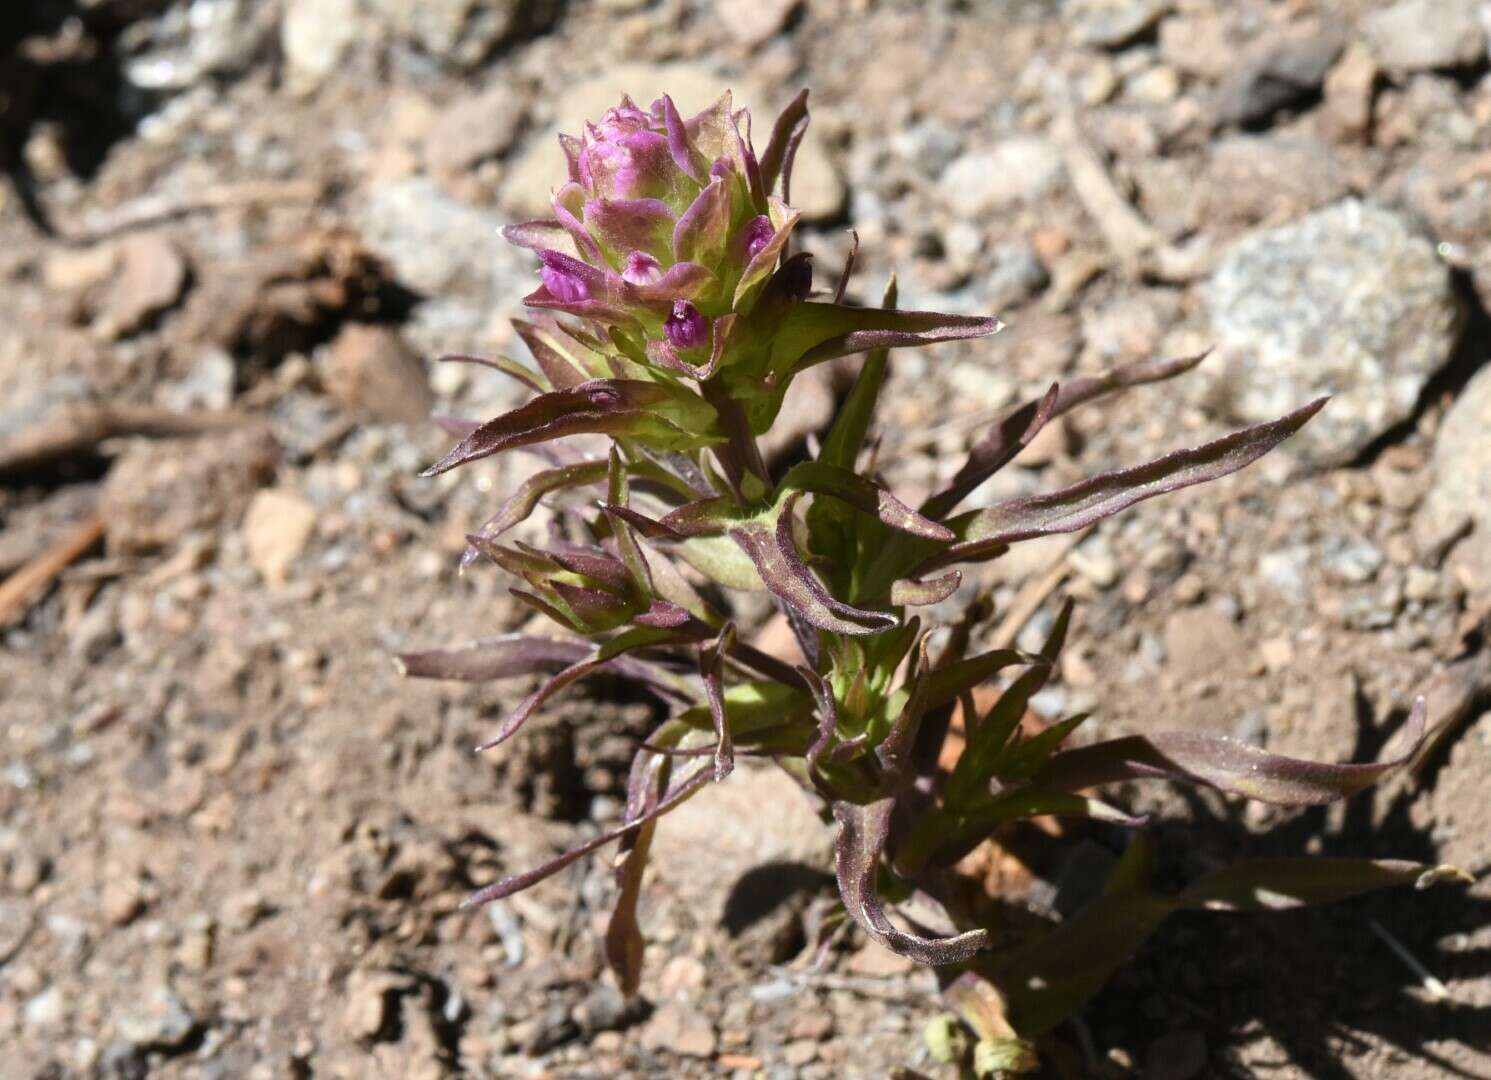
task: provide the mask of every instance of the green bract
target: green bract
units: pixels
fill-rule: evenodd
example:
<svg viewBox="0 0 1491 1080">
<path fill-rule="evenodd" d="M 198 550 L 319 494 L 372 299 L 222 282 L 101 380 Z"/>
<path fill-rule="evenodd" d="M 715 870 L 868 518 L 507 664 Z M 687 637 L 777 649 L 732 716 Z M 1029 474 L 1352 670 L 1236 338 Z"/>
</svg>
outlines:
<svg viewBox="0 0 1491 1080">
<path fill-rule="evenodd" d="M 1143 825 L 1093 792 L 1112 781 L 1164 778 L 1287 806 L 1319 804 L 1353 794 L 1405 763 L 1424 737 L 1423 704 L 1413 710 L 1400 753 L 1371 765 L 1330 765 L 1294 760 L 1213 736 L 1181 731 L 1066 747 L 1083 716 L 1068 717 L 1037 737 L 1019 738 L 1020 718 L 1059 660 L 1069 609 L 1041 651 L 967 652 L 980 614 L 972 611 L 937 650 L 912 609 L 950 598 L 968 565 L 995 559 L 1021 540 L 1080 530 L 1141 500 L 1236 472 L 1290 437 L 1325 404 L 1318 400 L 1280 419 L 1046 493 L 965 509 L 961 503 L 1056 417 L 1103 395 L 1187 372 L 1199 358 L 1145 363 L 1058 386 L 991 425 L 947 488 L 913 507 L 886 490 L 863 460 L 891 349 L 991 334 L 998 319 L 897 310 L 893 283 L 880 309 L 815 298 L 809 257 L 788 250 L 798 216 L 788 203 L 791 163 L 807 122 L 805 92 L 786 109 L 758 157 L 748 117 L 728 97 L 686 120 L 666 96 L 644 111 L 627 98 L 577 138 L 563 137 L 570 175 L 553 196 L 553 218 L 509 227 L 507 238 L 538 253 L 540 285 L 525 301 L 540 314 L 516 325 L 537 366 L 489 360 L 536 391 L 528 404 L 471 428 L 431 474 L 510 449 L 544 444 L 552 466 L 524 483 L 472 537 L 468 558 L 486 556 L 525 582 L 514 594 L 570 632 L 567 640 L 512 635 L 400 658 L 410 675 L 473 680 L 548 674 L 484 746 L 511 738 L 538 707 L 569 684 L 601 670 L 641 682 L 673 711 L 636 755 L 622 824 L 543 866 L 488 885 L 470 903 L 508 896 L 609 842 L 620 841 L 620 898 L 606 940 L 623 989 L 636 991 L 642 947 L 634 910 L 651 836 L 659 818 L 731 771 L 736 754 L 771 756 L 833 815 L 838 885 L 849 916 L 875 941 L 924 963 L 963 970 L 948 1000 L 978 1035 L 976 1068 L 1017 1073 L 1032 1064 L 1025 1037 L 1046 1030 L 1080 1005 L 1168 913 L 1183 908 L 1246 910 L 1328 901 L 1386 885 L 1434 880 L 1440 872 L 1413 863 L 1292 859 L 1251 861 L 1204 877 L 1173 897 L 1148 888 L 1148 848 L 1138 838 L 1101 899 L 1045 936 L 996 950 L 990 929 L 956 906 L 941 908 L 942 933 L 915 932 L 891 916 L 884 891 L 934 910 L 958 894 L 944 882 L 960 859 L 1005 824 L 1040 814 Z M 796 374 L 828 358 L 866 353 L 855 384 L 813 458 L 774 477 L 756 446 Z M 802 663 L 763 653 L 695 586 L 704 578 L 725 589 L 769 592 L 795 631 Z M 587 540 L 536 548 L 503 539 L 545 497 L 582 490 L 581 508 L 568 511 Z M 955 704 L 964 702 L 968 743 L 950 772 L 937 765 Z M 560 440 L 579 433 L 610 436 L 609 455 L 586 459 Z M 1001 675 L 1008 685 L 986 714 L 973 711 L 971 690 Z"/>
</svg>

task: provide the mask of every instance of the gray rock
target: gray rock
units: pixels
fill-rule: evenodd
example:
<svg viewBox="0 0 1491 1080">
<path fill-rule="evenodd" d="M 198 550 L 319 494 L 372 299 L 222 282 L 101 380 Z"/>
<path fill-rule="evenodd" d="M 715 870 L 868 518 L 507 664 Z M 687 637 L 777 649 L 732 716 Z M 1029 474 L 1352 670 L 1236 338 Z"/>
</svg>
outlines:
<svg viewBox="0 0 1491 1080">
<path fill-rule="evenodd" d="M 161 314 L 174 306 L 185 291 L 189 277 L 188 264 L 176 245 L 160 233 L 142 233 L 129 236 L 119 246 L 119 271 L 110 284 L 92 331 L 101 338 L 114 339 L 131 334 L 146 327 Z"/>
<path fill-rule="evenodd" d="M 802 6 L 802 0 L 721 0 L 716 6 L 715 14 L 735 40 L 749 47 L 760 46 L 781 31 Z"/>
<path fill-rule="evenodd" d="M 962 150 L 962 139 L 958 133 L 933 118 L 918 122 L 892 136 L 891 147 L 898 156 L 912 164 L 917 170 L 930 179 L 937 179 Z"/>
<path fill-rule="evenodd" d="M 1001 141 L 988 150 L 966 153 L 951 163 L 941 177 L 940 188 L 948 207 L 961 217 L 977 217 L 1018 204 L 1032 202 L 1049 193 L 1061 181 L 1064 166 L 1059 152 L 1049 140 L 1032 136 L 1016 136 Z"/>
<path fill-rule="evenodd" d="M 1380 62 L 1386 67 L 1402 71 L 1417 71 L 1463 67 L 1485 61 L 1486 31 L 1479 17 L 1477 0 L 1402 0 L 1398 3 L 1366 15 L 1361 21 L 1360 30 Z"/>
<path fill-rule="evenodd" d="M 1239 134 L 1222 137 L 1210 145 L 1202 198 L 1205 222 L 1256 224 L 1263 221 L 1288 221 L 1344 197 L 1349 192 L 1344 174 L 1331 148 L 1320 140 L 1304 135 Z"/>
<path fill-rule="evenodd" d="M 1362 584 L 1374 579 L 1386 559 L 1378 548 L 1367 542 L 1342 539 L 1328 547 L 1321 559 L 1321 565 L 1326 574 L 1337 581 L 1348 584 Z"/>
<path fill-rule="evenodd" d="M 54 985 L 28 999 L 23 1010 L 23 1021 L 28 1028 L 56 1028 L 60 1025 L 65 1015 L 65 1002 L 60 988 Z"/>
<path fill-rule="evenodd" d="M 131 1044 L 137 1047 L 171 1048 L 182 1045 L 197 1027 L 197 1020 L 177 995 L 167 987 L 159 987 L 117 1018 L 119 1034 Z"/>
<path fill-rule="evenodd" d="M 556 21 L 561 7 L 557 0 L 368 0 L 370 6 L 396 35 L 428 54 L 455 67 L 470 69 L 480 64 L 499 46 L 520 37 L 544 31 Z"/>
<path fill-rule="evenodd" d="M 1429 540 L 1457 532 L 1469 513 L 1473 529 L 1451 552 L 1451 569 L 1458 569 L 1477 593 L 1491 590 L 1491 366 L 1484 367 L 1472 378 L 1446 415 L 1437 433 L 1432 464 L 1432 480 L 1421 519 L 1414 524 L 1422 539 Z"/>
<path fill-rule="evenodd" d="M 1408 417 L 1429 378 L 1449 359 L 1459 337 L 1462 315 L 1446 268 L 1438 258 L 1433 243 L 1400 214 L 1350 198 L 1288 225 L 1247 236 L 1227 254 L 1203 289 L 1222 366 L 1220 391 L 1233 415 L 1255 423 L 1279 416 L 1324 393 L 1334 394 L 1331 404 L 1291 442 L 1318 463 L 1347 461 L 1390 427 Z"/>
<path fill-rule="evenodd" d="M 433 179 L 418 177 L 383 185 L 372 190 L 361 217 L 362 236 L 369 249 L 392 266 L 399 280 L 419 292 L 433 296 L 464 283 L 485 296 L 513 294 L 533 277 L 529 258 L 503 240 L 498 231 L 507 219 L 450 198 Z"/>
<path fill-rule="evenodd" d="M 485 160 L 502 154 L 511 146 L 525 118 L 526 106 L 507 82 L 499 81 L 477 94 L 458 100 L 441 113 L 424 140 L 424 157 L 427 167 L 435 173 L 451 175 L 460 174 Z"/>
<path fill-rule="evenodd" d="M 1216 100 L 1217 119 L 1222 123 L 1252 124 L 1264 120 L 1280 109 L 1295 104 L 1320 88 L 1332 64 L 1346 45 L 1346 32 L 1337 24 L 1303 23 L 1267 34 L 1247 51 L 1241 62 L 1218 86 Z"/>
<path fill-rule="evenodd" d="M 1032 246 L 1024 240 L 998 245 L 993 251 L 994 263 L 992 270 L 977 285 L 980 300 L 995 312 L 1013 307 L 1030 299 L 1046 287 L 1050 281 L 1049 273 Z"/>
<path fill-rule="evenodd" d="M 281 21 L 280 40 L 287 65 L 289 87 L 295 92 L 308 92 L 320 86 L 336 69 L 357 38 L 359 29 L 357 0 L 291 0 Z"/>
<path fill-rule="evenodd" d="M 1079 45 L 1115 48 L 1125 45 L 1150 30 L 1172 6 L 1169 0 L 1079 0 L 1074 4 L 1068 4 L 1069 17 L 1074 19 L 1073 36 Z"/>
<path fill-rule="evenodd" d="M 148 26 L 149 47 L 130 59 L 124 68 L 129 81 L 144 89 L 178 91 L 197 86 L 208 76 L 235 74 L 246 70 L 259 54 L 261 44 L 274 27 L 261 17 L 267 6 L 254 4 L 248 0 L 197 0 L 190 4 L 172 4 Z"/>
</svg>

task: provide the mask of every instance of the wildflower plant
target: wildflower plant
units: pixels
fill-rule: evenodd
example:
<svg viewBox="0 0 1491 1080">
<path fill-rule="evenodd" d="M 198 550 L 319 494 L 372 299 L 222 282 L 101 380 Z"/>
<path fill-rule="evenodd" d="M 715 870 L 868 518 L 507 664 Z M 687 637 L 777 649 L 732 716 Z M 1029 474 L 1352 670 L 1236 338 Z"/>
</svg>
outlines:
<svg viewBox="0 0 1491 1080">
<path fill-rule="evenodd" d="M 805 91 L 779 116 L 761 153 L 753 148 L 750 117 L 726 96 L 688 119 L 665 96 L 645 109 L 626 98 L 577 137 L 562 136 L 569 178 L 552 196 L 552 217 L 508 226 L 506 239 L 537 254 L 540 284 L 524 301 L 537 315 L 515 324 L 535 363 L 461 357 L 503 369 L 535 392 L 521 408 L 460 428 L 460 441 L 427 475 L 522 447 L 547 459 L 471 537 L 465 561 L 486 557 L 522 581 L 512 595 L 559 625 L 564 637 L 508 635 L 399 658 L 409 675 L 471 681 L 545 675 L 479 750 L 505 743 L 552 697 L 584 677 L 604 672 L 643 684 L 673 711 L 636 751 L 621 823 L 543 865 L 488 884 L 468 900 L 477 905 L 527 888 L 609 843 L 618 843 L 618 898 L 605 940 L 608 958 L 626 992 L 637 991 L 643 949 L 636 909 L 649 846 L 660 819 L 731 773 L 736 755 L 768 756 L 789 773 L 836 823 L 836 879 L 847 914 L 870 939 L 947 975 L 949 1002 L 981 1036 L 985 1061 L 1028 1061 L 1017 1037 L 1043 1033 L 1075 1010 L 1172 910 L 1264 910 L 1335 900 L 1385 885 L 1433 882 L 1445 872 L 1411 862 L 1313 858 L 1250 860 L 1204 876 L 1173 896 L 1149 888 L 1149 846 L 1136 838 L 1101 896 L 1084 912 L 1032 940 L 1008 943 L 957 902 L 955 864 L 1004 825 L 1043 814 L 1143 826 L 1095 792 L 1114 782 L 1164 778 L 1283 806 L 1319 805 L 1354 794 L 1401 766 L 1424 739 L 1424 705 L 1415 705 L 1397 751 L 1376 763 L 1335 765 L 1296 760 L 1197 732 L 1153 733 L 1069 747 L 1083 714 L 1023 737 L 1021 717 L 1056 667 L 1071 613 L 1066 607 L 1040 651 L 972 649 L 990 612 L 981 601 L 950 627 L 927 627 L 915 611 L 953 596 L 968 566 L 992 561 L 1021 541 L 1083 529 L 1139 501 L 1236 472 L 1280 444 L 1324 406 L 1323 398 L 1274 421 L 1056 490 L 964 509 L 964 501 L 1057 417 L 1114 392 L 1183 374 L 1200 359 L 1146 362 L 1058 385 L 991 425 L 947 487 L 913 508 L 880 483 L 870 431 L 892 350 L 995 334 L 999 319 L 897 309 L 893 279 L 878 309 L 847 305 L 843 277 L 831 298 L 814 292 L 811 257 L 789 248 L 800 215 L 790 206 L 790 172 L 808 120 Z M 759 448 L 795 378 L 817 364 L 856 353 L 866 356 L 834 422 L 809 459 L 773 476 Z M 736 589 L 767 593 L 790 623 L 801 655 L 774 656 L 753 642 L 720 602 Z M 509 537 L 541 501 L 569 493 L 562 530 L 542 549 Z M 562 440 L 580 435 L 609 437 L 609 454 L 585 456 Z M 999 677 L 1008 681 L 990 709 L 978 711 L 971 692 Z M 942 751 L 950 736 L 967 739 L 953 766 Z M 964 731 L 953 735 L 952 712 L 961 704 Z"/>
</svg>

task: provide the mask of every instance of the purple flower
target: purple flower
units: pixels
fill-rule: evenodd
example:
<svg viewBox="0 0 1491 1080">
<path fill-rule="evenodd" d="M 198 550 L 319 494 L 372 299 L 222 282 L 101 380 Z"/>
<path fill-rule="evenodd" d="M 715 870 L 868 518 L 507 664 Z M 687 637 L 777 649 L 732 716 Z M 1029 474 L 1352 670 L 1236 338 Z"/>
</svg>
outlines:
<svg viewBox="0 0 1491 1080">
<path fill-rule="evenodd" d="M 675 348 L 681 350 L 691 350 L 707 344 L 710 337 L 709 323 L 703 314 L 690 302 L 680 300 L 673 303 L 672 312 L 665 322 L 664 329 L 668 342 Z"/>
<path fill-rule="evenodd" d="M 552 298 L 564 303 L 575 303 L 589 299 L 591 295 L 589 284 L 583 275 L 584 265 L 557 252 L 548 251 L 541 253 L 542 264 L 539 275 Z"/>
<path fill-rule="evenodd" d="M 608 110 L 598 125 L 588 125 L 576 162 L 581 184 L 591 194 L 609 198 L 629 199 L 655 197 L 665 194 L 671 188 L 673 167 L 668 140 L 662 133 L 651 129 L 649 116 L 625 98 L 622 105 Z"/>
<path fill-rule="evenodd" d="M 765 214 L 754 218 L 745 226 L 743 233 L 745 240 L 745 260 L 747 264 L 768 245 L 775 234 L 774 229 L 769 218 Z"/>
<path fill-rule="evenodd" d="M 623 280 L 635 286 L 646 286 L 654 283 L 662 277 L 663 272 L 659 260 L 643 251 L 635 250 L 629 254 L 622 275 Z"/>
</svg>

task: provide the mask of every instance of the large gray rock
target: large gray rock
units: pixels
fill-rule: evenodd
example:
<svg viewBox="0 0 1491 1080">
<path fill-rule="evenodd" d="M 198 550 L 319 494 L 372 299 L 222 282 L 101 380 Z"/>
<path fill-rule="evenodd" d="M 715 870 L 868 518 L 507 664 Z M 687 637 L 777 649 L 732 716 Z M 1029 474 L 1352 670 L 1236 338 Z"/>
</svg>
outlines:
<svg viewBox="0 0 1491 1080">
<path fill-rule="evenodd" d="M 1227 408 L 1240 419 L 1256 422 L 1275 418 L 1323 394 L 1334 395 L 1332 402 L 1292 443 L 1318 464 L 1348 461 L 1385 431 L 1410 415 L 1427 381 L 1450 358 L 1462 326 L 1462 314 L 1447 271 L 1431 242 L 1404 215 L 1350 198 L 1288 225 L 1247 236 L 1227 254 L 1203 289 L 1222 366 L 1221 391 Z"/>
<path fill-rule="evenodd" d="M 557 18 L 561 5 L 557 0 L 368 0 L 369 4 L 397 36 L 432 56 L 455 67 L 472 68 L 484 61 L 497 47 L 518 37 L 547 29 Z"/>
<path fill-rule="evenodd" d="M 975 219 L 1018 204 L 1033 202 L 1047 194 L 1060 182 L 1065 170 L 1060 153 L 1051 141 L 1035 136 L 1014 136 L 997 143 L 988 150 L 965 153 L 950 164 L 941 176 L 940 187 L 944 200 L 959 217 Z"/>
<path fill-rule="evenodd" d="M 1486 60 L 1486 31 L 1478 13 L 1479 0 L 1402 0 L 1397 3 L 1369 14 L 1361 20 L 1360 29 L 1379 61 L 1386 67 L 1402 71 L 1449 69 L 1474 65 Z"/>
<path fill-rule="evenodd" d="M 1422 518 L 1415 523 L 1427 547 L 1462 530 L 1468 516 L 1472 533 L 1454 549 L 1450 561 L 1476 592 L 1491 591 L 1491 366 L 1483 367 L 1465 387 L 1445 417 L 1436 436 L 1431 487 L 1424 504 Z"/>
<path fill-rule="evenodd" d="M 672 97 L 684 117 L 699 112 L 730 89 L 736 107 L 749 107 L 754 118 L 754 140 L 758 153 L 764 150 L 778 108 L 785 105 L 792 91 L 780 88 L 769 93 L 745 77 L 726 77 L 706 65 L 683 62 L 659 65 L 628 63 L 611 66 L 593 77 L 571 85 L 555 105 L 553 123 L 528 139 L 505 179 L 502 191 L 503 202 L 525 216 L 548 214 L 551 191 L 567 178 L 565 159 L 557 141 L 560 133 L 580 134 L 586 120 L 595 121 L 627 93 L 644 108 L 665 93 Z M 846 188 L 821 138 L 811 126 L 794 163 L 792 202 L 809 221 L 835 217 L 843 208 Z"/>
<path fill-rule="evenodd" d="M 507 219 L 451 198 L 433 179 L 417 177 L 382 185 L 371 190 L 360 221 L 364 242 L 370 250 L 391 265 L 400 282 L 427 296 L 437 296 L 448 289 L 464 287 L 482 297 L 510 298 L 531 284 L 533 259 L 504 241 L 498 231 Z"/>
<path fill-rule="evenodd" d="M 298 92 L 309 92 L 322 84 L 340 65 L 344 56 L 357 40 L 359 29 L 357 0 L 290 0 L 281 23 L 281 45 L 287 65 L 291 90 Z"/>
</svg>

